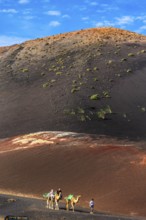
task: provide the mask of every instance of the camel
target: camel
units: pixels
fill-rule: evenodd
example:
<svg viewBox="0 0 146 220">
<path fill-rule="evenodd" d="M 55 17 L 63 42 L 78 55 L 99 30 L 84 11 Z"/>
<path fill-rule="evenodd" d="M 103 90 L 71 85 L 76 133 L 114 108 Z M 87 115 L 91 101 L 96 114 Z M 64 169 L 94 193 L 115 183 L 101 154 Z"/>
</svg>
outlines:
<svg viewBox="0 0 146 220">
<path fill-rule="evenodd" d="M 66 210 L 68 211 L 69 210 L 69 206 L 71 206 L 71 208 L 73 211 L 74 213 L 74 209 L 75 205 L 79 200 L 81 196 L 82 195 L 78 195 L 75 197 L 72 195 L 67 196 L 69 197 L 65 197 L 66 203 Z"/>
<path fill-rule="evenodd" d="M 62 198 L 62 193 L 60 192 L 59 194 L 55 193 L 54 201 L 55 205 L 55 210 L 59 210 L 59 202 Z"/>
<path fill-rule="evenodd" d="M 54 194 L 46 193 L 42 196 L 46 199 L 47 199 L 46 202 L 47 203 L 46 207 L 50 209 L 54 209 L 59 210 L 59 202 L 61 199 L 61 193 L 57 194 L 56 191 Z"/>
<path fill-rule="evenodd" d="M 46 200 L 47 204 L 46 207 L 50 209 L 54 209 L 55 208 L 54 203 L 54 196 L 48 196 L 47 201 Z"/>
<path fill-rule="evenodd" d="M 54 208 L 54 204 L 53 200 L 54 198 L 53 197 L 55 196 L 50 196 L 50 192 L 48 193 L 43 194 L 43 197 L 46 201 L 46 208 L 53 209 Z"/>
</svg>

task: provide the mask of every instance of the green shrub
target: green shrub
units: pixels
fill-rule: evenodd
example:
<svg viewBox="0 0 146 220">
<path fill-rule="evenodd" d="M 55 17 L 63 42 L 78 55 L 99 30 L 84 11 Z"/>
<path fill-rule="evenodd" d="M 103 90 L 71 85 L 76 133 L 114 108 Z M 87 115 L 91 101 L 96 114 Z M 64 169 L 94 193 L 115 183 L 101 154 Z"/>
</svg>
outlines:
<svg viewBox="0 0 146 220">
<path fill-rule="evenodd" d="M 29 69 L 25 68 L 20 70 L 23 72 L 24 74 L 24 72 L 28 72 L 28 70 Z"/>
<path fill-rule="evenodd" d="M 106 119 L 107 114 L 112 114 L 112 111 L 110 106 L 109 105 L 103 109 L 99 109 L 101 110 L 96 113 L 99 119 L 104 119 L 102 120 Z"/>
<path fill-rule="evenodd" d="M 49 82 L 47 82 L 43 84 L 43 88 L 45 88 L 49 86 Z"/>
<path fill-rule="evenodd" d="M 78 108 L 77 110 L 79 114 L 84 114 L 85 112 L 85 110 L 79 107 Z"/>
<path fill-rule="evenodd" d="M 75 84 L 78 82 L 75 80 L 73 80 L 72 83 Z"/>
<path fill-rule="evenodd" d="M 97 112 L 97 115 L 99 119 L 103 119 L 103 121 L 106 117 L 106 114 L 104 110 L 102 108 L 101 110 Z"/>
<path fill-rule="evenodd" d="M 62 75 L 62 72 L 56 72 L 56 75 Z"/>
<path fill-rule="evenodd" d="M 113 60 L 109 60 L 107 63 L 108 65 L 109 63 L 109 65 L 113 63 Z"/>
<path fill-rule="evenodd" d="M 79 118 L 81 122 L 82 120 L 82 122 L 86 121 L 86 117 L 83 115 L 82 114 Z"/>
<path fill-rule="evenodd" d="M 110 95 L 108 91 L 103 91 L 103 94 L 105 98 L 110 98 Z"/>
<path fill-rule="evenodd" d="M 93 77 L 93 81 L 97 81 L 99 80 L 95 77 L 94 79 Z"/>
<path fill-rule="evenodd" d="M 91 119 L 88 115 L 84 116 L 87 118 L 85 119 L 91 120 Z"/>
<path fill-rule="evenodd" d="M 76 112 L 73 110 L 71 110 L 70 113 L 70 115 L 76 115 Z"/>
<path fill-rule="evenodd" d="M 55 78 L 54 80 L 53 78 L 50 82 L 52 83 L 56 82 Z"/>
<path fill-rule="evenodd" d="M 142 50 L 139 52 L 143 53 L 146 53 L 146 50 Z"/>
<path fill-rule="evenodd" d="M 128 60 L 126 58 L 122 58 L 121 61 L 121 62 L 126 61 Z"/>
<path fill-rule="evenodd" d="M 116 76 L 121 77 L 121 74 L 115 74 Z"/>
<path fill-rule="evenodd" d="M 146 111 L 146 108 L 145 107 L 141 107 L 141 111 L 144 112 Z"/>
<path fill-rule="evenodd" d="M 90 100 L 99 100 L 100 98 L 99 94 L 94 94 L 90 96 Z"/>
<path fill-rule="evenodd" d="M 80 87 L 74 87 L 73 89 L 72 87 L 71 93 L 74 93 L 80 90 Z"/>
<path fill-rule="evenodd" d="M 126 69 L 128 70 L 125 72 L 130 73 L 132 72 L 132 69 Z"/>
<path fill-rule="evenodd" d="M 125 112 L 123 115 L 124 118 L 127 118 L 127 114 Z"/>
<path fill-rule="evenodd" d="M 105 114 L 112 114 L 112 110 L 110 106 L 109 105 L 103 110 L 107 113 Z"/>
<path fill-rule="evenodd" d="M 128 57 L 131 57 L 135 55 L 132 53 L 130 53 L 129 52 Z"/>
<path fill-rule="evenodd" d="M 63 114 L 68 114 L 69 115 L 70 114 L 70 110 L 69 109 L 65 109 L 63 112 L 65 113 Z"/>
</svg>

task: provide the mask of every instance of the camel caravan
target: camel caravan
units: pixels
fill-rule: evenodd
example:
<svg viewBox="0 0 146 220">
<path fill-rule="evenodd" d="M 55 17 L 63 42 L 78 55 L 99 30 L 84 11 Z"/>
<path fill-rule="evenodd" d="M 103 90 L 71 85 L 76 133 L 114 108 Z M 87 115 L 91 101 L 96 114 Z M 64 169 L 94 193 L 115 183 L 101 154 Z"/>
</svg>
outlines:
<svg viewBox="0 0 146 220">
<path fill-rule="evenodd" d="M 43 194 L 43 198 L 46 199 L 46 208 L 52 209 L 59 210 L 59 201 L 63 199 L 62 192 L 60 188 L 55 192 L 54 193 L 53 189 L 48 193 Z M 82 195 L 79 195 L 75 196 L 71 194 L 69 195 L 68 196 L 64 198 L 66 203 L 66 210 L 72 209 L 73 213 L 74 212 L 74 208 L 75 206 L 78 202 L 81 196 Z"/>
</svg>

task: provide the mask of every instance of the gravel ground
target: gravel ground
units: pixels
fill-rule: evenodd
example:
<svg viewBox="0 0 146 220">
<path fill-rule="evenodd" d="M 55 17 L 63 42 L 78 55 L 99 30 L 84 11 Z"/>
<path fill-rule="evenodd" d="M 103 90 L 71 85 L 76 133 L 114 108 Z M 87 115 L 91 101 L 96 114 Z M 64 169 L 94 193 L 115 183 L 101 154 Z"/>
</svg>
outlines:
<svg viewBox="0 0 146 220">
<path fill-rule="evenodd" d="M 0 195 L 0 220 L 4 220 L 6 216 L 13 216 L 18 217 L 15 219 L 21 219 L 38 220 L 50 220 L 48 219 L 55 220 L 73 220 L 77 219 L 92 220 L 96 219 L 105 220 L 132 220 L 130 219 L 137 220 L 141 220 L 145 218 L 137 217 L 116 216 L 113 216 L 105 213 L 101 213 L 97 211 L 92 215 L 90 214 L 88 209 L 84 209 L 80 207 L 76 207 L 74 214 L 72 211 L 67 212 L 65 209 L 65 204 L 61 203 L 60 206 L 60 210 L 58 211 L 54 210 L 50 210 L 45 207 L 45 201 L 40 199 L 28 198 L 13 196 L 4 195 Z M 23 215 L 23 218 L 17 218 L 21 216 L 22 217 Z"/>
</svg>

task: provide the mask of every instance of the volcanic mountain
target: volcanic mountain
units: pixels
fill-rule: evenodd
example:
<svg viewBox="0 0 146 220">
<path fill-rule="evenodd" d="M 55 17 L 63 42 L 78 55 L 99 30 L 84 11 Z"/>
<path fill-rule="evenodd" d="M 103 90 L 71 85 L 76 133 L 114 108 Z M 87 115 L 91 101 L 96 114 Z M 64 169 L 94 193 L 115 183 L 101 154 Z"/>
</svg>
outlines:
<svg viewBox="0 0 146 220">
<path fill-rule="evenodd" d="M 36 132 L 45 130 L 82 132 L 108 135 L 114 137 L 145 138 L 146 126 L 146 91 L 145 87 L 146 77 L 146 37 L 132 32 L 114 28 L 94 28 L 39 39 L 28 41 L 19 45 L 0 48 L 0 137 L 3 138 L 24 133 Z"/>
<path fill-rule="evenodd" d="M 42 197 L 43 193 L 48 192 L 51 188 L 56 189 L 60 187 L 63 191 L 63 196 L 70 194 L 81 195 L 81 207 L 88 207 L 90 198 L 95 198 L 95 209 L 100 212 L 124 214 L 132 216 L 146 216 L 146 146 L 146 49 L 146 36 L 115 28 L 93 28 L 29 41 L 13 46 L 0 48 L 0 175 L 0 192 Z M 12 214 L 17 211 L 12 208 Z M 29 209 L 33 209 L 33 204 Z"/>
</svg>

